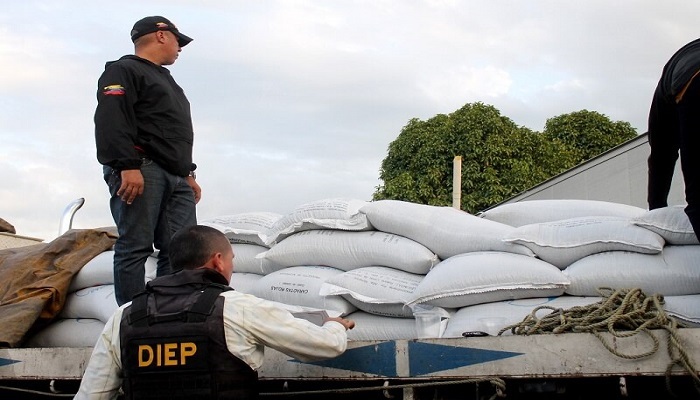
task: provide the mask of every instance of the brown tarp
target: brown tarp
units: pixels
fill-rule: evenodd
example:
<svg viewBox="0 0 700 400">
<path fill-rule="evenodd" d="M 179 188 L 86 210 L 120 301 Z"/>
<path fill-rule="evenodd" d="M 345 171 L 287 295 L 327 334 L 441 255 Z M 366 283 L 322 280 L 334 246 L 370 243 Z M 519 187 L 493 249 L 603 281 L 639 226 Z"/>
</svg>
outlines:
<svg viewBox="0 0 700 400">
<path fill-rule="evenodd" d="M 0 218 L 0 232 L 8 232 L 14 234 L 16 233 L 15 227 L 6 221 L 4 219 Z"/>
<path fill-rule="evenodd" d="M 23 247 L 0 250 L 0 347 L 21 347 L 22 343 L 32 334 L 46 327 L 61 311 L 65 303 L 72 278 L 86 263 L 99 254 L 112 248 L 117 237 L 114 230 L 107 228 L 93 229 L 71 230 L 50 242 Z"/>
</svg>

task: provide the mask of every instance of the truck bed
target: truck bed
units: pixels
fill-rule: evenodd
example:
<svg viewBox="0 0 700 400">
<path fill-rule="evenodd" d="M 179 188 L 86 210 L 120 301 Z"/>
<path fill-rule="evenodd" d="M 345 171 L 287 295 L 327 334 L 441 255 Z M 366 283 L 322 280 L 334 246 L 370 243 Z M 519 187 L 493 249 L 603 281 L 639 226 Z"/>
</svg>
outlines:
<svg viewBox="0 0 700 400">
<path fill-rule="evenodd" d="M 511 399 L 536 398 L 578 399 L 594 396 L 598 398 L 673 398 L 672 393 L 680 398 L 700 398 L 697 383 L 697 363 L 700 358 L 700 328 L 679 328 L 676 334 L 696 371 L 692 373 L 677 365 L 668 370 L 672 362 L 668 350 L 668 331 L 655 330 L 650 333 L 659 340 L 659 348 L 646 358 L 637 356 L 654 350 L 654 340 L 642 332 L 628 338 L 618 338 L 603 332 L 600 337 L 611 346 L 610 352 L 594 334 L 580 333 L 469 337 L 463 338 L 349 342 L 347 352 L 334 359 L 312 363 L 302 363 L 274 350 L 266 349 L 264 366 L 259 370 L 263 396 L 290 396 L 297 398 L 399 399 L 477 399 L 504 396 Z M 67 394 L 76 390 L 90 356 L 91 348 L 20 348 L 16 349 L 0 349 L 0 395 L 13 392 L 8 387 L 21 387 Z"/>
</svg>

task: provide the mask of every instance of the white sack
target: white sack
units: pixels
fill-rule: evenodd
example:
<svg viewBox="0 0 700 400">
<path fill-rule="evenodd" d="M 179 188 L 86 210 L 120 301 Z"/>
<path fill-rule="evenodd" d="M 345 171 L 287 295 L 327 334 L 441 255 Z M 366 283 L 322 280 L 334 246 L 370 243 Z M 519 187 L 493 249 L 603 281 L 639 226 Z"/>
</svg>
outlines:
<svg viewBox="0 0 700 400">
<path fill-rule="evenodd" d="M 700 244 L 687 215 L 684 210 L 685 206 L 669 206 L 648 211 L 642 215 L 632 219 L 632 223 L 650 230 L 662 236 L 667 244 L 676 245 L 695 245 Z"/>
<path fill-rule="evenodd" d="M 85 264 L 74 276 L 69 286 L 68 292 L 71 293 L 81 289 L 97 286 L 114 284 L 114 269 L 113 264 L 114 250 L 108 250 L 99 254 Z M 145 263 L 145 283 L 155 278 L 157 265 L 156 251 L 154 254 L 148 257 Z"/>
<path fill-rule="evenodd" d="M 442 261 L 427 274 L 414 291 L 408 304 L 426 304 L 438 307 L 451 308 L 460 308 L 475 304 L 522 298 L 560 296 L 568 286 L 569 280 L 558 268 L 544 261 L 528 256 L 503 252 L 474 252 L 457 255 Z"/>
<path fill-rule="evenodd" d="M 419 334 L 418 329 L 419 327 L 415 319 L 410 318 L 398 318 L 367 313 L 363 311 L 357 311 L 347 316 L 347 318 L 353 320 L 356 324 L 354 329 L 347 331 L 348 340 L 352 341 L 414 339 L 421 337 L 430 337 L 437 338 L 441 337 L 448 324 L 449 318 L 443 317 L 434 331 L 434 334 L 427 336 L 423 333 Z"/>
<path fill-rule="evenodd" d="M 331 310 L 319 308 L 311 307 L 300 306 L 277 302 L 266 300 L 278 307 L 286 310 L 293 314 L 304 313 L 317 313 L 323 311 L 330 317 L 343 317 L 344 314 L 335 310 Z M 295 317 L 300 318 L 300 317 L 295 315 Z M 304 319 L 310 320 L 309 319 L 301 317 Z"/>
<path fill-rule="evenodd" d="M 270 231 L 270 236 L 267 242 L 270 246 L 291 234 L 302 231 L 316 229 L 333 229 L 353 231 L 371 230 L 372 228 L 364 214 L 358 210 L 368 202 L 360 200 L 341 198 L 330 198 L 304 204 L 277 220 Z"/>
<path fill-rule="evenodd" d="M 238 272 L 234 270 L 234 273 L 232 274 L 229 286 L 235 290 L 243 293 L 250 294 L 252 293 L 254 285 L 263 277 L 263 275 L 251 273 Z"/>
<path fill-rule="evenodd" d="M 506 243 L 501 239 L 514 228 L 507 225 L 483 219 L 451 207 L 440 207 L 395 200 L 380 200 L 369 203 L 360 210 L 366 214 L 371 225 L 377 230 L 403 236 L 422 244 L 435 253 L 442 260 L 458 254 L 480 251 L 499 251 L 530 255 L 533 253 L 524 246 Z"/>
<path fill-rule="evenodd" d="M 575 261 L 592 254 L 608 251 L 627 251 L 651 254 L 660 253 L 664 245 L 664 240 L 660 235 L 633 224 L 627 219 L 616 217 L 593 216 L 568 219 L 557 221 L 526 225 L 516 228 L 504 238 L 504 241 L 521 244 L 528 247 L 541 259 L 563 269 Z"/>
<path fill-rule="evenodd" d="M 94 286 L 105 285 L 114 283 L 113 261 L 114 254 L 114 250 L 108 250 L 99 254 L 87 262 L 74 276 L 69 287 L 69 293 L 81 289 Z"/>
<path fill-rule="evenodd" d="M 205 220 L 198 223 L 209 226 L 219 230 L 224 233 L 231 243 L 249 243 L 267 246 L 271 229 L 274 225 L 283 215 L 270 212 L 248 212 L 231 215 L 227 215 Z"/>
<path fill-rule="evenodd" d="M 356 311 L 346 318 L 353 320 L 356 324 L 354 329 L 347 331 L 348 340 L 352 341 L 369 340 L 384 340 L 413 339 L 417 337 L 415 319 L 399 318 L 385 316 L 381 316 L 360 311 Z"/>
<path fill-rule="evenodd" d="M 410 296 L 425 275 L 414 274 L 388 267 L 375 266 L 356 269 L 336 275 L 328 279 L 321 285 L 320 294 L 324 296 L 329 295 L 340 295 L 361 310 L 372 314 L 395 317 L 413 318 L 413 310 L 404 304 L 409 300 Z"/>
<path fill-rule="evenodd" d="M 106 323 L 118 307 L 115 297 L 114 290 L 114 285 L 110 284 L 81 289 L 66 296 L 66 302 L 59 316 L 62 318 L 87 318 L 96 319 Z"/>
<path fill-rule="evenodd" d="M 603 201 L 591 200 L 563 199 L 545 199 L 541 200 L 528 200 L 500 205 L 478 214 L 482 218 L 516 227 L 529 224 L 555 221 L 572 218 L 594 216 L 609 216 L 625 218 L 633 218 L 643 214 L 646 210 L 639 207 L 623 204 Z"/>
<path fill-rule="evenodd" d="M 268 260 L 256 256 L 264 253 L 269 250 L 269 248 L 261 245 L 245 243 L 232 243 L 231 245 L 234 252 L 234 272 L 251 273 L 265 275 L 281 268 L 275 265 L 274 265 Z"/>
<path fill-rule="evenodd" d="M 82 319 L 58 319 L 54 321 L 45 328 L 27 340 L 24 347 L 67 347 L 71 348 L 86 347 L 94 347 L 106 323 L 96 319 Z"/>
<path fill-rule="evenodd" d="M 439 261 L 437 256 L 423 245 L 405 237 L 378 231 L 367 231 L 355 232 L 323 229 L 306 231 L 293 234 L 279 242 L 266 252 L 257 257 L 280 268 L 303 265 L 326 265 L 346 271 L 358 268 L 372 266 L 386 266 L 417 274 L 425 274 Z"/>
<path fill-rule="evenodd" d="M 700 294 L 693 294 L 695 295 L 671 296 L 664 296 L 665 304 L 665 309 L 667 313 L 676 318 L 685 325 L 683 326 L 700 328 Z"/>
<path fill-rule="evenodd" d="M 321 296 L 319 292 L 321 285 L 326 279 L 344 272 L 335 268 L 323 266 L 297 266 L 283 269 L 264 276 L 254 283 L 251 294 L 267 300 L 293 305 L 336 311 L 344 315 L 355 311 L 356 307 L 340 296 Z"/>
<path fill-rule="evenodd" d="M 473 305 L 458 309 L 450 319 L 443 337 L 462 337 L 462 332 L 483 332 L 493 336 L 497 335 L 501 329 L 522 322 L 536 307 L 547 306 L 565 310 L 577 306 L 585 306 L 600 301 L 602 297 L 563 296 L 555 297 L 535 298 L 502 301 Z M 551 309 L 543 309 L 537 311 L 536 316 L 541 318 L 551 313 Z M 511 331 L 507 330 L 501 335 L 512 335 Z"/>
<path fill-rule="evenodd" d="M 354 329 L 347 331 L 349 341 L 370 340 L 386 340 L 409 339 L 415 339 L 420 336 L 417 331 L 416 320 L 409 318 L 398 318 L 367 313 L 363 311 L 356 311 L 346 318 L 353 320 L 356 324 Z M 438 339 L 444 331 L 448 323 L 448 319 L 444 319 L 440 322 L 439 331 L 433 336 Z"/>
<path fill-rule="evenodd" d="M 569 266 L 563 272 L 571 282 L 566 294 L 581 296 L 598 296 L 597 288 L 606 287 L 614 289 L 627 288 L 639 288 L 648 295 L 659 294 L 666 296 L 700 294 L 700 245 L 671 246 L 667 244 L 662 253 L 654 255 L 619 251 L 596 254 L 582 258 Z"/>
</svg>

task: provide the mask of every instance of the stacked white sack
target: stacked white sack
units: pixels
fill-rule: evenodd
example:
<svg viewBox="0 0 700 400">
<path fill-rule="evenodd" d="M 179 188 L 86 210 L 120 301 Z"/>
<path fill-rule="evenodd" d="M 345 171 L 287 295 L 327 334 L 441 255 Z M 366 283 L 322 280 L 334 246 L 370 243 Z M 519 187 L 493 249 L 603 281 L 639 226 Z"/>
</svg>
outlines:
<svg viewBox="0 0 700 400">
<path fill-rule="evenodd" d="M 95 344 L 104 325 L 118 306 L 114 297 L 113 250 L 106 250 L 87 262 L 73 278 L 69 287 L 65 305 L 55 321 L 26 341 L 26 346 L 33 347 L 90 347 Z M 145 281 L 149 281 L 155 277 L 157 260 L 154 255 L 147 258 Z"/>
<path fill-rule="evenodd" d="M 365 214 L 370 224 L 377 230 L 406 237 L 423 245 L 435 253 L 442 260 L 460 254 L 479 251 L 493 251 L 514 253 L 532 256 L 532 252 L 525 246 L 507 243 L 502 240 L 514 228 L 508 225 L 480 218 L 463 211 L 450 207 L 440 207 L 395 200 L 381 200 L 372 202 L 361 208 L 361 212 Z"/>
<path fill-rule="evenodd" d="M 332 267 L 320 266 L 300 266 L 288 267 L 264 276 L 253 283 L 250 293 L 258 297 L 268 300 L 295 306 L 301 306 L 321 310 L 326 310 L 329 314 L 348 315 L 357 309 L 341 296 L 320 296 L 321 285 L 328 279 L 343 272 L 342 270 Z"/>
<path fill-rule="evenodd" d="M 535 316 L 541 318 L 559 309 L 566 310 L 576 307 L 585 307 L 601 301 L 601 297 L 564 295 L 556 297 L 521 299 L 480 304 L 461 308 L 451 316 L 447 329 L 442 337 L 446 338 L 455 337 L 462 337 L 465 332 L 475 335 L 487 334 L 496 335 L 505 327 L 516 325 L 521 322 L 537 308 Z M 672 316 L 676 318 L 680 325 L 690 327 L 700 327 L 700 295 L 689 295 L 687 296 L 664 296 L 664 308 Z M 506 330 L 501 335 L 512 335 L 511 330 Z"/>
<path fill-rule="evenodd" d="M 24 347 L 93 347 L 97 341 L 105 325 L 102 321 L 95 319 L 79 318 L 81 319 L 65 318 L 60 318 L 53 322 L 45 328 L 27 340 Z"/>
<path fill-rule="evenodd" d="M 566 309 L 577 306 L 585 306 L 599 301 L 601 297 L 589 297 L 569 296 L 565 296 L 532 298 L 491 302 L 460 308 L 451 318 L 443 337 L 462 337 L 465 331 L 475 335 L 486 334 L 495 336 L 505 327 L 519 323 L 538 307 L 544 307 L 536 312 L 536 316 L 540 318 L 548 314 L 557 308 Z M 509 331 L 505 331 L 503 335 L 513 334 Z"/>
<path fill-rule="evenodd" d="M 328 278 L 321 288 L 321 296 L 341 296 L 359 310 L 356 316 L 380 325 L 393 326 L 401 322 L 395 318 L 411 319 L 417 314 L 433 313 L 442 327 L 447 322 L 452 304 L 461 306 L 497 300 L 537 296 L 561 295 L 568 284 L 566 277 L 555 267 L 532 257 L 533 253 L 525 246 L 506 243 L 501 239 L 514 228 L 504 224 L 488 221 L 449 207 L 438 207 L 387 200 L 367 203 L 356 212 L 346 212 L 352 207 L 339 207 L 343 212 L 329 216 L 321 205 L 304 205 L 304 229 L 298 230 L 277 223 L 278 231 L 284 231 L 286 236 L 272 244 L 271 249 L 258 255 L 259 259 L 270 261 L 280 269 L 267 274 L 272 275 L 294 268 L 310 268 L 324 265 L 344 272 Z M 391 332 L 381 329 L 360 329 L 356 332 L 375 332 L 381 339 L 425 336 L 423 332 L 416 332 L 414 320 L 414 329 Z M 436 271 L 451 271 L 450 265 L 463 266 L 458 256 L 471 253 L 477 262 L 470 273 L 463 273 L 468 267 L 456 273 L 461 279 Z M 256 282 L 250 292 L 261 297 L 277 301 L 281 300 L 267 292 L 280 290 L 264 283 L 265 277 Z M 516 267 L 510 276 L 502 275 L 501 263 Z M 300 217 L 285 216 L 280 221 L 293 221 L 299 226 Z M 422 292 L 416 290 L 430 277 Z M 438 338 L 445 329 L 441 329 L 433 334 Z M 488 260 L 489 267 L 483 268 L 483 260 Z M 415 297 L 416 293 L 425 293 L 425 297 Z M 359 333 L 353 333 L 360 337 L 372 339 Z M 460 288 L 448 286 L 456 282 Z M 325 213 L 323 217 L 314 212 Z M 339 198 L 332 203 L 341 203 Z"/>
<path fill-rule="evenodd" d="M 443 261 L 428 273 L 411 295 L 408 304 L 419 304 L 450 308 L 459 308 L 477 304 L 513 299 L 559 296 L 564 293 L 569 284 L 568 278 L 557 267 L 536 258 L 512 253 L 488 251 L 477 251 L 453 256 Z"/>
<path fill-rule="evenodd" d="M 369 266 L 384 266 L 417 274 L 425 274 L 440 261 L 438 257 L 426 247 L 405 237 L 378 231 L 361 231 L 355 232 L 326 229 L 304 231 L 292 234 L 275 245 L 268 251 L 257 256 L 260 260 L 265 260 L 277 269 L 303 265 L 322 265 L 331 266 L 346 271 Z"/>
<path fill-rule="evenodd" d="M 355 269 L 337 275 L 325 281 L 320 290 L 320 294 L 325 296 L 332 295 L 341 295 L 362 312 L 384 317 L 413 318 L 413 310 L 406 305 L 415 289 L 422 280 L 424 275 L 416 274 L 389 267 L 379 266 L 370 266 Z"/>
<path fill-rule="evenodd" d="M 417 242 L 402 236 L 374 230 L 364 213 L 359 211 L 367 202 L 354 199 L 335 198 L 304 204 L 278 220 L 267 230 L 269 250 L 257 249 L 258 253 L 252 261 L 249 254 L 242 254 L 234 242 L 235 262 L 231 286 L 239 290 L 269 300 L 296 306 L 314 307 L 347 316 L 357 310 L 388 318 L 410 318 L 409 323 L 414 326 L 413 311 L 405 304 L 407 296 L 427 272 L 440 261 L 436 254 Z"/>
<path fill-rule="evenodd" d="M 261 212 L 229 215 L 200 222 L 223 231 L 231 242 L 235 255 L 232 288 L 280 303 L 293 311 L 325 309 L 332 315 L 350 315 L 358 324 L 349 334 L 350 340 L 387 340 L 426 337 L 426 332 L 413 317 L 428 314 L 437 318 L 429 337 L 455 337 L 466 331 L 482 331 L 492 334 L 520 320 L 539 304 L 565 307 L 597 301 L 597 287 L 625 288 L 638 287 L 648 294 L 664 294 L 667 311 L 686 325 L 700 325 L 700 246 L 680 206 L 650 211 L 622 204 L 583 200 L 540 200 L 501 205 L 476 216 L 455 209 L 389 200 L 370 202 L 339 198 L 304 204 L 287 215 Z M 112 251 L 95 256 L 75 277 L 62 318 L 34 338 L 34 345 L 68 346 L 95 342 L 104 318 L 113 312 L 113 290 Z M 155 257 L 149 257 L 147 281 L 155 276 Z"/>
<path fill-rule="evenodd" d="M 533 252 L 525 246 L 504 242 L 503 238 L 515 228 L 508 225 L 484 219 L 450 207 L 440 207 L 393 200 L 383 200 L 371 203 L 361 209 L 367 216 L 370 223 L 377 229 L 406 237 L 424 245 L 438 255 L 442 261 L 428 271 L 407 299 L 406 304 L 415 309 L 419 307 L 433 307 L 450 311 L 471 305 L 507 299 L 562 295 L 569 282 L 559 269 L 533 257 Z"/>
<path fill-rule="evenodd" d="M 634 224 L 627 218 L 608 216 L 588 216 L 571 218 L 557 221 L 536 223 L 517 227 L 504 238 L 506 242 L 524 245 L 530 249 L 537 257 L 554 265 L 563 270 L 576 261 L 593 254 L 614 251 L 624 251 L 647 254 L 657 254 L 661 252 L 665 243 L 663 238 L 656 233 Z"/>
<path fill-rule="evenodd" d="M 515 227 L 537 223 L 558 221 L 572 218 L 596 216 L 607 216 L 631 219 L 642 215 L 647 211 L 639 207 L 611 202 L 592 200 L 566 199 L 545 199 L 543 200 L 529 200 L 504 204 L 497 206 L 477 214 L 479 217 Z"/>
<path fill-rule="evenodd" d="M 82 289 L 103 285 L 113 285 L 114 281 L 113 262 L 114 250 L 108 250 L 99 254 L 85 264 L 76 274 L 72 280 L 68 290 L 69 294 Z M 154 278 L 156 274 L 157 262 L 156 253 L 148 257 L 145 264 L 145 283 Z"/>
<path fill-rule="evenodd" d="M 96 319 L 105 324 L 118 307 L 115 297 L 114 284 L 106 284 L 96 286 L 80 289 L 68 295 L 64 307 L 58 318 L 71 319 L 76 319 L 87 318 Z"/>
<path fill-rule="evenodd" d="M 419 315 L 421 321 L 427 312 L 437 319 L 440 329 L 432 331 L 435 338 L 442 335 L 453 308 L 507 299 L 563 295 L 569 281 L 557 267 L 532 257 L 534 253 L 524 245 L 507 243 L 502 240 L 514 227 L 483 219 L 455 209 L 388 200 L 369 203 L 356 200 L 328 199 L 319 202 L 306 204 L 276 222 L 275 234 L 268 231 L 270 249 L 255 256 L 267 267 L 239 268 L 239 263 L 248 263 L 236 256 L 232 285 L 236 285 L 237 274 L 241 274 L 251 284 L 242 284 L 242 290 L 270 300 L 296 305 L 327 307 L 322 298 L 342 298 L 358 310 L 351 318 L 358 317 L 381 326 L 394 326 L 400 323 L 414 324 L 412 330 L 359 329 L 354 335 L 358 338 L 373 339 L 365 335 L 373 333 L 384 339 L 426 336 L 424 332 L 418 332 L 413 317 Z M 313 290 L 319 279 L 325 279 L 318 292 Z M 324 265 L 326 278 L 319 277 Z M 250 274 L 261 274 L 262 278 L 251 278 Z M 321 297 L 308 300 L 312 293 Z"/>
<path fill-rule="evenodd" d="M 412 318 L 414 314 L 405 304 L 406 285 L 415 286 L 416 277 L 421 277 L 439 261 L 438 257 L 423 245 L 401 236 L 374 230 L 364 214 L 358 210 L 368 202 L 351 199 L 324 199 L 303 205 L 281 219 L 275 225 L 276 239 L 269 250 L 258 255 L 257 259 L 265 262 L 273 270 L 261 272 L 265 276 L 254 283 L 248 292 L 268 300 L 288 302 L 294 305 L 315 306 L 329 310 L 331 306 L 328 301 L 336 302 L 334 311 L 341 311 L 345 316 L 356 310 L 373 312 L 383 316 L 387 315 Z M 377 276 L 378 271 L 390 273 L 381 277 Z M 357 290 L 340 288 L 346 284 Z M 317 278 L 319 274 L 325 275 L 321 282 Z M 373 276 L 371 268 L 379 268 Z M 327 286 L 330 281 L 337 286 Z M 234 271 L 239 271 L 234 262 Z M 377 291 L 383 295 L 378 299 Z M 316 288 L 316 282 L 323 284 Z"/>
<path fill-rule="evenodd" d="M 248 212 L 239 214 L 227 215 L 201 221 L 199 223 L 219 230 L 226 235 L 232 245 L 235 256 L 235 272 L 264 275 L 274 271 L 267 261 L 262 259 L 256 259 L 257 255 L 269 250 L 273 228 L 275 224 L 284 215 L 270 212 Z"/>
<path fill-rule="evenodd" d="M 255 256 L 269 250 L 268 240 L 271 230 L 275 223 L 283 215 L 269 212 L 248 212 L 239 214 L 227 215 L 201 221 L 199 223 L 219 230 L 226 235 L 230 242 L 234 253 L 234 270 L 230 285 L 234 289 L 244 293 L 251 293 L 254 284 L 265 275 L 276 270 L 267 261 Z"/>
<path fill-rule="evenodd" d="M 271 240 L 272 230 L 275 224 L 283 215 L 270 212 L 247 212 L 245 213 L 221 216 L 215 218 L 199 221 L 200 224 L 216 228 L 225 234 L 231 243 L 238 243 L 258 245 L 268 247 Z"/>
<path fill-rule="evenodd" d="M 358 210 L 368 203 L 361 200 L 345 198 L 330 198 L 302 204 L 289 213 L 278 219 L 271 227 L 267 244 L 272 245 L 282 240 L 293 233 L 316 229 L 332 229 L 348 231 L 363 231 L 372 229 L 366 217 Z"/>
<path fill-rule="evenodd" d="M 234 252 L 234 272 L 258 274 L 259 275 L 266 275 L 279 269 L 278 267 L 268 260 L 257 256 L 269 250 L 268 247 L 255 244 L 239 243 L 232 243 L 231 245 Z"/>
<path fill-rule="evenodd" d="M 682 206 L 671 206 L 649 211 L 631 219 L 631 223 L 660 236 L 665 242 L 662 251 L 654 255 L 622 251 L 610 251 L 585 257 L 571 264 L 565 271 L 573 283 L 566 292 L 575 295 L 592 295 L 598 287 L 630 287 L 639 288 L 648 294 L 661 294 L 665 296 L 683 296 L 700 294 L 700 246 Z M 700 310 L 700 302 L 696 306 Z"/>
<path fill-rule="evenodd" d="M 598 295 L 597 288 L 603 287 L 612 288 L 639 288 L 648 295 L 659 294 L 666 296 L 700 294 L 700 246 L 676 246 L 666 245 L 661 253 L 654 255 L 620 251 L 613 251 L 590 255 L 575 262 L 563 271 L 571 281 L 571 285 L 567 290 L 567 294 L 583 296 Z"/>
<path fill-rule="evenodd" d="M 312 210 L 324 208 L 313 204 L 302 207 L 306 212 L 287 216 L 284 220 L 304 225 L 305 235 L 288 228 L 285 238 L 272 245 L 270 250 L 258 249 L 257 262 L 267 260 L 278 264 L 245 269 L 246 261 L 237 257 L 235 271 L 240 274 L 241 291 L 250 291 L 262 275 L 304 263 L 327 265 L 343 271 L 328 279 L 321 287 L 321 294 L 341 295 L 359 309 L 351 316 L 374 325 L 356 331 L 353 339 L 396 339 L 417 336 L 416 330 L 388 328 L 414 322 L 395 319 L 410 317 L 413 311 L 406 304 L 430 304 L 426 298 L 438 305 L 457 307 L 458 312 L 482 304 L 497 304 L 520 298 L 538 298 L 557 299 L 562 287 L 567 287 L 561 301 L 586 302 L 598 295 L 597 287 L 641 287 L 647 292 L 662 283 L 672 286 L 681 281 L 680 288 L 689 283 L 692 288 L 698 274 L 683 275 L 683 265 L 675 263 L 681 271 L 663 271 L 668 275 L 663 279 L 651 268 L 641 268 L 642 279 L 634 279 L 630 273 L 615 274 L 610 264 L 591 272 L 594 277 L 574 278 L 595 288 L 588 292 L 569 291 L 567 266 L 595 254 L 630 254 L 648 261 L 654 258 L 653 254 L 666 243 L 688 243 L 689 225 L 677 213 L 672 217 L 686 223 L 678 227 L 658 223 L 660 211 L 650 212 L 637 207 L 600 201 L 576 200 L 544 200 L 520 202 L 497 207 L 481 215 L 486 220 L 500 223 L 491 225 L 473 223 L 473 216 L 445 207 L 435 207 L 396 201 L 380 201 L 367 204 L 360 209 L 373 229 L 354 237 L 348 226 L 362 227 L 356 231 L 366 231 L 367 226 L 360 216 L 347 210 L 351 207 L 339 207 L 340 212 L 329 216 L 330 211 L 324 210 L 325 218 L 319 218 Z M 405 271 L 392 266 L 370 265 L 363 267 L 361 246 L 353 245 L 353 239 L 377 233 L 389 233 L 414 242 L 446 258 L 422 274 L 409 262 Z M 516 226 L 554 222 L 540 231 L 546 232 L 551 240 L 564 239 L 564 246 L 511 246 L 505 252 L 502 244 L 517 233 Z M 675 296 L 666 287 L 667 310 L 688 323 L 698 323 L 697 315 L 692 312 L 700 297 L 691 294 Z M 533 249 L 541 252 L 545 258 L 557 263 L 556 269 L 563 269 L 565 281 L 541 259 L 513 257 L 519 253 L 533 255 Z M 555 292 L 544 294 L 537 274 L 553 273 L 557 279 L 544 279 Z M 639 226 L 657 224 L 656 229 L 649 229 L 662 237 L 636 229 L 629 221 Z M 663 234 L 664 230 L 675 235 L 671 240 Z M 334 230 L 338 226 L 344 226 L 345 232 Z M 676 256 L 669 250 L 672 258 L 691 259 Z M 532 263 L 536 268 L 521 268 Z M 237 286 L 235 273 L 231 284 Z M 691 256 L 695 249 L 686 249 Z M 683 293 L 696 289 L 681 289 Z M 445 263 L 450 257 L 461 255 Z M 420 291 L 415 290 L 425 281 Z M 461 330 L 456 324 L 453 331 Z M 645 281 L 653 282 L 651 288 Z"/>
<path fill-rule="evenodd" d="M 650 230 L 662 236 L 668 245 L 699 245 L 700 243 L 695 233 L 688 217 L 684 210 L 684 206 L 669 206 L 648 211 L 639 216 L 632 219 L 632 223 Z"/>
<path fill-rule="evenodd" d="M 587 200 L 535 200 L 503 205 L 484 212 L 480 216 L 519 227 L 505 240 L 526 245 L 540 258 L 547 260 L 560 267 L 571 282 L 565 294 L 577 296 L 599 296 L 598 288 L 641 288 L 647 295 L 662 294 L 666 302 L 665 309 L 685 326 L 693 326 L 700 323 L 697 311 L 700 307 L 700 246 L 682 206 L 671 206 L 649 211 L 635 207 L 621 204 Z M 640 231 L 637 227 L 645 228 L 647 232 Z"/>
<path fill-rule="evenodd" d="M 665 303 L 664 307 L 667 312 L 684 326 L 700 328 L 700 294 L 696 294 L 694 295 L 668 296 L 664 296 Z"/>
</svg>

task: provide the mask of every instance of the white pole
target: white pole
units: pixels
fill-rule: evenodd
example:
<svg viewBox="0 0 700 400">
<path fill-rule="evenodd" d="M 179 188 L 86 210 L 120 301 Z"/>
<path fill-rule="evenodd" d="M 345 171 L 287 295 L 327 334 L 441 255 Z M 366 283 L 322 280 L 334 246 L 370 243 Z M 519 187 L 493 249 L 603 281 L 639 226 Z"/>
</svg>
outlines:
<svg viewBox="0 0 700 400">
<path fill-rule="evenodd" d="M 457 209 L 461 209 L 461 168 L 462 156 L 455 156 L 453 163 L 453 196 L 452 207 Z"/>
</svg>

